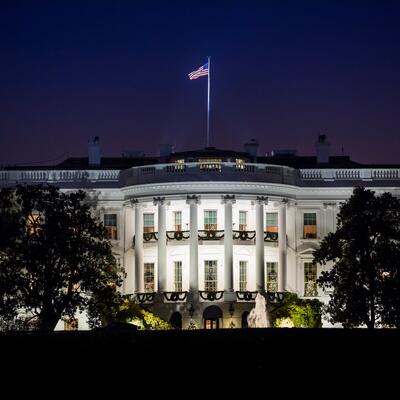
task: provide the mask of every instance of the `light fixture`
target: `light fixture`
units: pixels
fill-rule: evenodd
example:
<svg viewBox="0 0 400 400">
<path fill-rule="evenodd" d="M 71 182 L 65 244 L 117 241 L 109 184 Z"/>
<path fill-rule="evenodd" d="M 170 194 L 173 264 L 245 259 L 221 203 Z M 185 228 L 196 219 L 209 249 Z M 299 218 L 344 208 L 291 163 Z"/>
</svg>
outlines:
<svg viewBox="0 0 400 400">
<path fill-rule="evenodd" d="M 193 316 L 194 311 L 195 311 L 192 302 L 189 309 L 188 309 L 190 317 L 191 319 Z"/>
<path fill-rule="evenodd" d="M 235 310 L 234 309 L 233 303 L 230 303 L 229 312 L 232 319 Z"/>
</svg>

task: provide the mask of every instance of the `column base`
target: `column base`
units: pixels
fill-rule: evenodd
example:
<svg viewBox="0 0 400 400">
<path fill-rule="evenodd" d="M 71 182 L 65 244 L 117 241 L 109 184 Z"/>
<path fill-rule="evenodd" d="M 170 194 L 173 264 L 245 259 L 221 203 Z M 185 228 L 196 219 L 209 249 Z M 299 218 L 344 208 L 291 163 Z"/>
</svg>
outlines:
<svg viewBox="0 0 400 400">
<path fill-rule="evenodd" d="M 236 300 L 236 292 L 232 291 L 225 291 L 224 294 L 224 301 L 227 302 L 235 302 Z"/>
</svg>

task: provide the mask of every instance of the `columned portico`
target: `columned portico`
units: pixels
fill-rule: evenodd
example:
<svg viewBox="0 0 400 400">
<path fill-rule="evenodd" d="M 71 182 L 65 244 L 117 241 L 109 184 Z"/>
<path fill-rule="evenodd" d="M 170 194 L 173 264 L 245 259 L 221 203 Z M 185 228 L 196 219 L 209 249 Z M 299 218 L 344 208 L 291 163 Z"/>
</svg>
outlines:
<svg viewBox="0 0 400 400">
<path fill-rule="evenodd" d="M 285 290 L 286 286 L 286 276 L 287 252 L 287 247 L 286 224 L 286 220 L 287 200 L 283 199 L 279 205 L 278 214 L 278 250 L 279 254 L 278 269 L 278 291 L 281 292 Z"/>
<path fill-rule="evenodd" d="M 141 204 L 137 200 L 134 204 L 135 208 L 135 246 L 134 244 L 135 252 L 135 292 L 143 292 L 143 239 L 143 213 Z"/>
<path fill-rule="evenodd" d="M 235 298 L 233 284 L 233 231 L 232 227 L 233 223 L 232 216 L 232 206 L 235 202 L 235 196 L 230 195 L 223 196 L 224 212 L 224 291 L 225 291 L 224 295 L 225 301 L 233 301 Z"/>
<path fill-rule="evenodd" d="M 256 290 L 261 292 L 265 291 L 265 277 L 264 254 L 264 205 L 268 203 L 268 198 L 263 196 L 258 196 L 255 202 L 255 208 L 256 242 Z"/>
<path fill-rule="evenodd" d="M 195 195 L 191 196 L 187 196 L 187 203 L 190 207 L 190 257 L 189 280 L 189 288 L 191 297 L 197 297 L 198 289 L 198 209 L 199 197 Z"/>
<path fill-rule="evenodd" d="M 166 237 L 166 212 L 165 197 L 155 197 L 153 200 L 153 204 L 158 206 L 158 237 L 157 246 L 158 280 L 157 279 L 158 287 L 158 292 L 162 292 L 166 291 L 167 277 L 167 266 Z"/>
</svg>

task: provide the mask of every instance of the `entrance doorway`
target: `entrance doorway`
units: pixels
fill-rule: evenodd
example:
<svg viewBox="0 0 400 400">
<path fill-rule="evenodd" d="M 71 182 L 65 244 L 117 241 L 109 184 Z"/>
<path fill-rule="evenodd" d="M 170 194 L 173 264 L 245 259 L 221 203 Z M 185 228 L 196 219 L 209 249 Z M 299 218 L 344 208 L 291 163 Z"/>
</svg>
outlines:
<svg viewBox="0 0 400 400">
<path fill-rule="evenodd" d="M 223 316 L 222 311 L 218 306 L 212 305 L 213 306 L 208 306 L 203 312 L 204 325 L 204 329 L 217 329 L 219 328 L 220 320 Z"/>
</svg>

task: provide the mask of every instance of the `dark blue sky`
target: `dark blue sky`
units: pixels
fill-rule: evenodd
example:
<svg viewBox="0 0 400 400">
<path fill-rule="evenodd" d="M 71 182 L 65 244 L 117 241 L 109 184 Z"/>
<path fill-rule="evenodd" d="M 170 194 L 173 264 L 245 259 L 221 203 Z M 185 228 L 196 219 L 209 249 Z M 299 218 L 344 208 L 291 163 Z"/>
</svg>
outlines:
<svg viewBox="0 0 400 400">
<path fill-rule="evenodd" d="M 258 138 L 262 153 L 275 149 L 297 149 L 300 154 L 313 154 L 315 138 L 321 133 L 327 134 L 334 154 L 341 154 L 341 147 L 358 162 L 400 163 L 400 3 L 383 1 L 214 1 L 210 2 L 154 1 L 4 1 L 0 4 L 0 164 L 50 160 L 58 157 L 86 155 L 87 140 L 94 135 L 100 136 L 104 155 L 117 156 L 125 150 L 144 150 L 148 155 L 157 153 L 159 143 L 173 143 L 177 151 L 205 147 L 207 77 L 191 82 L 186 75 L 205 63 L 207 54 L 212 56 L 211 109 L 211 144 L 221 148 L 242 149 L 242 144 L 252 138 Z"/>
</svg>

